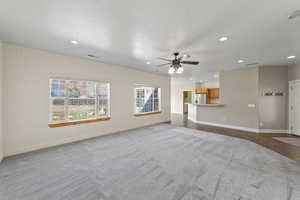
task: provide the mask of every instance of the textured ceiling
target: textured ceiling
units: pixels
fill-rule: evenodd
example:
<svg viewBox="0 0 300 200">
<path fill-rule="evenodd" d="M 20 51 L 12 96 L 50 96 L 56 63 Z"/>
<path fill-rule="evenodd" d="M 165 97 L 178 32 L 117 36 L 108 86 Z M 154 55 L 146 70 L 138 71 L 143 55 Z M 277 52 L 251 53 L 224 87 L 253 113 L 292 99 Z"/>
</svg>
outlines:
<svg viewBox="0 0 300 200">
<path fill-rule="evenodd" d="M 133 67 L 142 70 L 167 74 L 167 67 L 158 68 L 154 65 L 165 63 L 156 57 L 170 57 L 174 51 L 191 54 L 190 60 L 200 60 L 199 66 L 184 66 L 185 72 L 179 76 L 196 79 L 202 79 L 215 73 L 224 70 L 241 67 L 246 67 L 246 63 L 258 63 L 262 65 L 283 65 L 288 64 L 287 56 L 292 55 L 300 56 L 300 18 L 288 20 L 289 14 L 300 8 L 300 0 L 191 0 L 187 1 L 177 0 L 128 0 L 124 1 L 116 0 L 15 0 L 0 0 L 0 39 L 6 41 L 74 56 L 87 57 L 88 53 L 97 56 L 99 61 Z M 222 43 L 217 40 L 223 36 L 230 37 L 228 41 Z M 70 44 L 71 40 L 79 41 L 78 45 Z M 240 59 L 246 60 L 244 64 L 236 63 Z M 148 60 L 151 64 L 147 65 Z"/>
</svg>

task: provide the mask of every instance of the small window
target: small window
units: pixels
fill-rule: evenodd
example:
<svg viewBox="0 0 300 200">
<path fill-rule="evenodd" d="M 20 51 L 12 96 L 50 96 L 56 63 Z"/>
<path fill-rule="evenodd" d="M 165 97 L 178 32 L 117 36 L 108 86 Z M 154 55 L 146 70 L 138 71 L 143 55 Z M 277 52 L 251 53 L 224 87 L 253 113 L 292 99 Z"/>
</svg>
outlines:
<svg viewBox="0 0 300 200">
<path fill-rule="evenodd" d="M 73 80 L 57 79 L 50 79 L 50 123 L 64 123 L 69 122 L 91 120 L 109 118 L 110 114 L 110 107 L 109 103 L 110 95 L 110 85 L 107 83 L 102 83 L 94 81 Z"/>
<path fill-rule="evenodd" d="M 161 100 L 160 98 L 161 94 L 161 90 L 160 88 L 144 87 L 138 87 L 140 88 L 135 88 L 135 115 L 157 113 L 161 111 Z"/>
</svg>

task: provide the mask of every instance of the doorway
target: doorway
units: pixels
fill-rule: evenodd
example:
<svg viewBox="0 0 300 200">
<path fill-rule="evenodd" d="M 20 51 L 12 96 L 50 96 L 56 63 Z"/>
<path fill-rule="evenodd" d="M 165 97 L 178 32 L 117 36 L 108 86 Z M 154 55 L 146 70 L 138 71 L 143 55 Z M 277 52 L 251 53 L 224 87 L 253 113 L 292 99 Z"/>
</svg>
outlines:
<svg viewBox="0 0 300 200">
<path fill-rule="evenodd" d="M 300 80 L 295 80 L 297 81 L 290 81 L 289 86 L 289 93 L 290 91 L 289 98 L 289 118 L 290 130 L 291 134 L 297 135 L 300 136 Z"/>
<path fill-rule="evenodd" d="M 192 91 L 183 91 L 183 114 L 187 114 L 188 112 L 188 104 L 191 104 L 192 102 Z"/>
</svg>

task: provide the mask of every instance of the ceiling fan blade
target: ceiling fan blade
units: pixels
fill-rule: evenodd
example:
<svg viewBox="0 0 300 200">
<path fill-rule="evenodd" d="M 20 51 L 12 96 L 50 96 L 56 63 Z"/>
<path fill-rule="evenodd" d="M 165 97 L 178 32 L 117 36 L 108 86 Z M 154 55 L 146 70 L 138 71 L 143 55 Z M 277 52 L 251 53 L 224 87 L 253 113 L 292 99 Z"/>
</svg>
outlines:
<svg viewBox="0 0 300 200">
<path fill-rule="evenodd" d="M 185 54 L 181 56 L 180 55 L 179 60 L 185 59 L 189 59 L 191 56 L 189 54 Z"/>
<path fill-rule="evenodd" d="M 173 63 L 164 63 L 166 64 L 157 65 L 157 67 L 160 67 L 172 64 Z"/>
<path fill-rule="evenodd" d="M 181 60 L 185 57 L 183 56 L 181 56 L 177 59 L 180 60 Z"/>
<path fill-rule="evenodd" d="M 171 62 L 173 60 L 169 59 L 159 57 L 157 58 L 162 60 Z"/>
<path fill-rule="evenodd" d="M 297 10 L 295 11 L 287 18 L 291 20 L 292 19 L 296 18 L 300 16 L 300 10 Z"/>
<path fill-rule="evenodd" d="M 200 63 L 197 61 L 181 61 L 181 64 L 186 64 L 197 65 Z"/>
</svg>

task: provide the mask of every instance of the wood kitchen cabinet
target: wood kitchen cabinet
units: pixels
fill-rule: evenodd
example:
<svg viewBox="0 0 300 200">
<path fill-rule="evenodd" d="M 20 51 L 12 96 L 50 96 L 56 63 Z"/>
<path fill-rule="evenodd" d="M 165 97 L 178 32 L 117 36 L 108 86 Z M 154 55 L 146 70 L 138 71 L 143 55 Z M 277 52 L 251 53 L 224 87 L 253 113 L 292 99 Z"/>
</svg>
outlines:
<svg viewBox="0 0 300 200">
<path fill-rule="evenodd" d="M 211 99 L 215 99 L 219 98 L 220 94 L 219 93 L 219 88 L 209 88 L 208 91 L 208 98 Z"/>
<path fill-rule="evenodd" d="M 219 103 L 219 99 L 220 95 L 219 88 L 197 88 L 195 92 L 197 93 L 195 94 L 206 94 L 207 96 L 206 95 L 207 100 L 207 104 L 217 104 Z"/>
<path fill-rule="evenodd" d="M 206 88 L 197 88 L 196 90 L 196 94 L 208 94 L 208 89 Z"/>
</svg>

